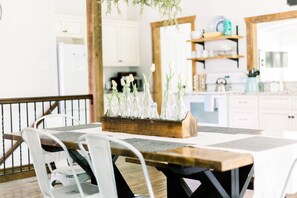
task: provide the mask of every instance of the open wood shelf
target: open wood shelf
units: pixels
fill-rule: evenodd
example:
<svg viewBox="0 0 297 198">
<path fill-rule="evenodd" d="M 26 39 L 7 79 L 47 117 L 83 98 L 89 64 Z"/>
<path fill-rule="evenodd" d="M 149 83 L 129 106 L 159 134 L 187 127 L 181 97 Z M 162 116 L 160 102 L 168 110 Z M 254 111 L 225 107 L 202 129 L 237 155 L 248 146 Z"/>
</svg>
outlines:
<svg viewBox="0 0 297 198">
<path fill-rule="evenodd" d="M 234 56 L 232 55 L 225 55 L 223 56 L 216 56 L 212 57 L 200 58 L 189 58 L 186 60 L 198 61 L 202 61 L 214 59 L 229 59 L 233 60 L 231 59 L 237 59 L 245 57 L 242 55 L 238 55 Z"/>
<path fill-rule="evenodd" d="M 231 35 L 229 36 L 222 36 L 212 37 L 204 38 L 189 40 L 187 40 L 187 42 L 198 43 L 202 43 L 206 41 L 224 40 L 226 39 L 233 40 L 237 40 L 243 38 L 243 36 L 235 35 Z"/>
</svg>

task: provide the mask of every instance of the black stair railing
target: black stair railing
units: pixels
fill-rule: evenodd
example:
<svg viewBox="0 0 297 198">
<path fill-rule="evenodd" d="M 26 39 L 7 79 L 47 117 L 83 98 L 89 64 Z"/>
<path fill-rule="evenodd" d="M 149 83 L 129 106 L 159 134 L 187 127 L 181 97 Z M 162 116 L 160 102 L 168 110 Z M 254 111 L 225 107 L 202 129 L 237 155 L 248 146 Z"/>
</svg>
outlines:
<svg viewBox="0 0 297 198">
<path fill-rule="evenodd" d="M 90 109 L 93 102 L 93 95 L 73 95 L 71 96 L 55 96 L 41 97 L 19 98 L 12 98 L 0 99 L 0 128 L 1 132 L 0 137 L 0 182 L 3 182 L 28 176 L 34 175 L 30 159 L 30 156 L 27 147 L 20 142 L 9 140 L 5 140 L 3 137 L 4 133 L 20 132 L 24 127 L 32 127 L 35 120 L 44 115 L 59 113 L 70 115 L 76 118 L 82 123 L 90 123 Z M 26 174 L 30 172 L 33 174 Z"/>
</svg>

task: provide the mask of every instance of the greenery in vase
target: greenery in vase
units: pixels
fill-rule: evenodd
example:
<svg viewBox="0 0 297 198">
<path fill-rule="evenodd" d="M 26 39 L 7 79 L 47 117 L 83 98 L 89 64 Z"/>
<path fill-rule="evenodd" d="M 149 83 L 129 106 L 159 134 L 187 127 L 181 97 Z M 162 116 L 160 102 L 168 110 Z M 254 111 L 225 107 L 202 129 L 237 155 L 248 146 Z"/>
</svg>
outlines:
<svg viewBox="0 0 297 198">
<path fill-rule="evenodd" d="M 125 77 L 125 81 L 124 79 L 121 79 L 121 85 L 123 86 L 124 102 L 123 117 L 128 117 L 130 116 L 129 107 L 130 106 L 129 101 L 130 85 L 134 80 L 134 78 L 132 74 L 129 74 L 131 75 Z"/>
<path fill-rule="evenodd" d="M 144 73 L 143 75 L 145 84 L 146 82 L 148 85 L 153 72 L 155 71 L 155 64 L 152 64 L 150 69 L 150 73 L 148 77 L 148 79 Z"/>
<path fill-rule="evenodd" d="M 169 24 L 177 24 L 176 18 L 179 13 L 181 13 L 181 8 L 180 4 L 181 0 L 121 0 L 128 5 L 139 5 L 140 7 L 140 13 L 142 13 L 145 6 L 157 9 L 163 18 L 166 19 L 166 23 Z M 114 6 L 117 9 L 118 13 L 121 13 L 119 6 L 120 0 L 98 0 L 99 4 L 100 3 L 106 2 L 107 6 L 106 14 L 111 13 L 111 12 Z"/>
<path fill-rule="evenodd" d="M 150 114 L 151 106 L 153 103 L 153 102 L 150 91 L 149 86 L 149 82 L 153 72 L 155 71 L 155 64 L 152 64 L 150 71 L 151 71 L 149 77 L 147 78 L 145 74 L 143 74 L 144 80 L 144 94 L 143 101 L 142 105 L 143 105 L 141 117 L 144 118 L 150 118 Z"/>
<path fill-rule="evenodd" d="M 115 97 L 116 96 L 118 103 L 118 109 L 119 107 L 117 114 L 115 115 L 120 115 L 120 110 L 121 100 L 121 96 L 117 89 L 117 84 L 113 79 L 112 81 L 112 93 Z"/>
<path fill-rule="evenodd" d="M 183 85 L 181 78 L 179 78 L 178 83 L 178 93 L 177 91 L 178 100 L 177 111 L 178 109 L 177 116 L 177 120 L 181 120 L 186 116 L 187 112 L 184 102 L 184 96 L 186 92 L 185 87 L 185 85 Z"/>
<path fill-rule="evenodd" d="M 171 119 L 175 116 L 173 115 L 172 114 L 171 109 L 168 108 L 170 108 L 174 109 L 174 99 L 173 97 L 169 97 L 170 89 L 171 80 L 173 79 L 174 74 L 172 70 L 173 63 L 170 63 L 169 66 L 169 74 L 166 74 L 165 85 L 161 110 L 161 118 L 164 119 Z"/>
</svg>

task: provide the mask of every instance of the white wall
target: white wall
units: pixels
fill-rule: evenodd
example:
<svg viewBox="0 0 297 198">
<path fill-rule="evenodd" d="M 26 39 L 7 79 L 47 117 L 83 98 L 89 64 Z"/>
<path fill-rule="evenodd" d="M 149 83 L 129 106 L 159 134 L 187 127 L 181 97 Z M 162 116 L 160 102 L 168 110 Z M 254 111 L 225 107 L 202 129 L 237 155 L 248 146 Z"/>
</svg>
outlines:
<svg viewBox="0 0 297 198">
<path fill-rule="evenodd" d="M 57 84 L 55 54 L 55 45 L 54 28 L 52 19 L 53 15 L 54 5 L 52 0 L 29 0 L 25 1 L 15 0 L 10 0 L 8 1 L 2 1 L 3 15 L 0 24 L 0 98 L 7 97 L 37 96 L 44 95 L 53 95 L 57 94 Z"/>
<path fill-rule="evenodd" d="M 224 0 L 220 1 L 216 0 L 182 0 L 182 16 L 187 16 L 196 15 L 196 29 L 204 29 L 209 32 L 211 22 L 216 16 L 221 15 L 226 17 L 232 20 L 233 25 L 239 25 L 239 34 L 244 36 L 246 35 L 246 31 L 244 18 L 254 16 L 260 15 L 280 12 L 292 10 L 296 10 L 296 6 L 289 7 L 284 0 L 263 1 L 255 0 L 243 1 L 245 0 Z M 131 10 L 131 15 L 127 18 L 139 18 L 140 22 L 140 42 L 141 65 L 143 65 L 142 72 L 148 72 L 152 61 L 151 42 L 151 34 L 150 23 L 156 21 L 160 21 L 160 17 L 156 11 L 146 7 L 141 17 L 135 10 Z M 237 69 L 235 62 L 228 60 L 212 61 L 208 61 L 206 67 L 207 72 L 235 71 L 246 70 L 246 58 L 240 59 L 240 69 Z M 240 50 L 239 48 L 240 54 L 246 55 L 246 42 L 245 38 L 240 40 L 239 44 Z M 202 67 L 199 63 L 198 70 L 202 72 Z M 217 45 L 222 45 L 219 41 Z"/>
</svg>

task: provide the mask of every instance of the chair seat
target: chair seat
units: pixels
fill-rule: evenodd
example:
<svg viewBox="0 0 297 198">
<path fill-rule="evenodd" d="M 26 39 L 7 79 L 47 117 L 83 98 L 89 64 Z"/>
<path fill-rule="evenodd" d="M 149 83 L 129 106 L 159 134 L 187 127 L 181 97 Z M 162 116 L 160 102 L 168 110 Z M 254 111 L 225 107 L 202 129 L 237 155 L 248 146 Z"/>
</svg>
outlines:
<svg viewBox="0 0 297 198">
<path fill-rule="evenodd" d="M 55 185 L 56 182 L 60 182 L 65 186 L 76 184 L 75 183 L 74 174 L 73 176 L 72 170 L 70 166 L 65 166 L 67 167 L 61 167 L 57 169 L 53 170 L 51 177 L 51 184 L 54 185 Z M 91 178 L 79 165 L 74 165 L 73 167 L 77 175 L 79 182 L 84 182 Z"/>
<path fill-rule="evenodd" d="M 65 186 L 57 188 L 55 188 L 52 192 L 54 196 L 55 197 L 72 198 L 81 197 L 76 184 L 73 185 Z M 90 198 L 96 197 L 100 198 L 100 194 L 97 186 L 92 184 L 85 183 L 81 183 L 81 186 L 83 191 L 85 195 L 85 197 Z"/>
<path fill-rule="evenodd" d="M 60 167 L 52 171 L 54 172 L 51 173 L 56 173 L 65 174 L 67 176 L 72 176 L 73 178 L 73 173 L 71 168 L 70 166 L 66 166 L 64 167 Z M 73 167 L 77 175 L 82 174 L 86 174 L 86 172 L 78 165 L 74 165 Z"/>
</svg>

